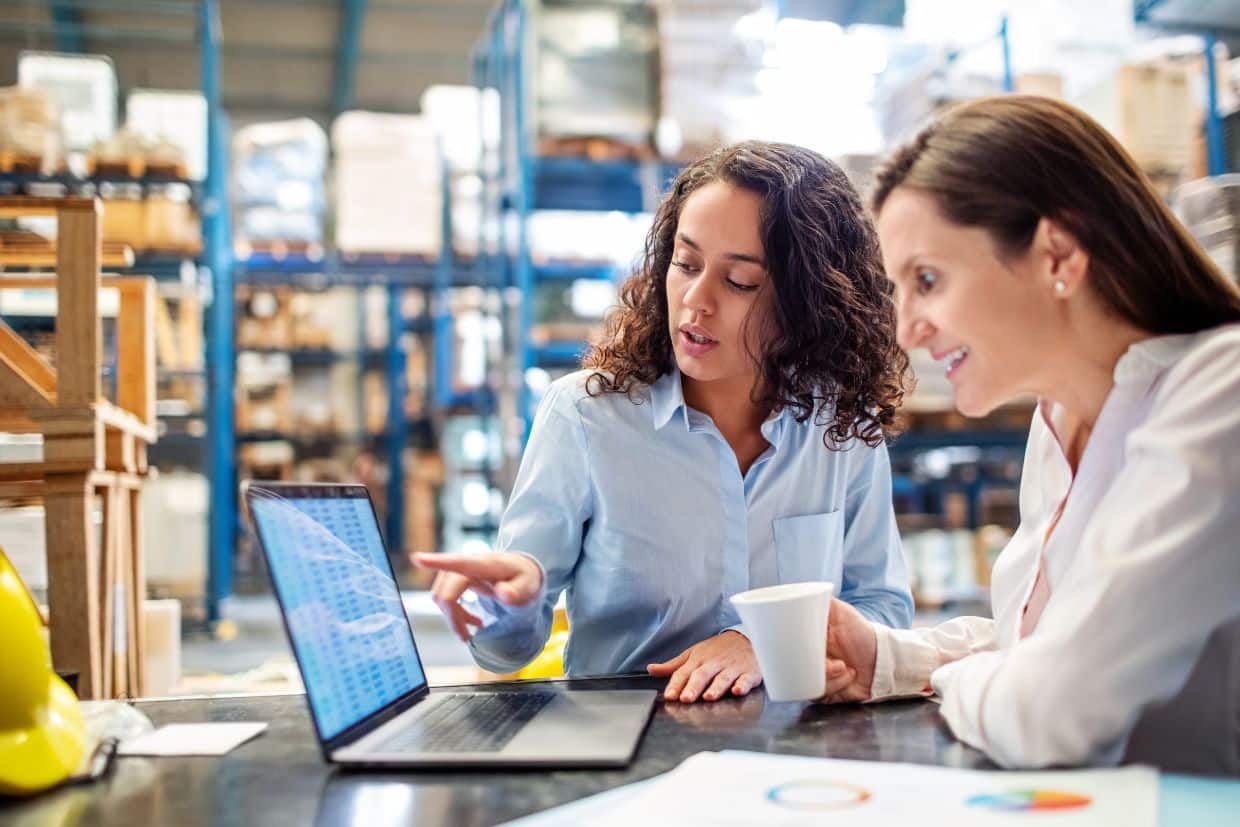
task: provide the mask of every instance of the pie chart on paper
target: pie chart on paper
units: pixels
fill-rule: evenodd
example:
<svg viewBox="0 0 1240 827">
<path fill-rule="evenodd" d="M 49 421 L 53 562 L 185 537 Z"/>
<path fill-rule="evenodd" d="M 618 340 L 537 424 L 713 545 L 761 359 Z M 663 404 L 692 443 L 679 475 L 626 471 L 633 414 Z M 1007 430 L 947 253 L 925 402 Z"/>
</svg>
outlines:
<svg viewBox="0 0 1240 827">
<path fill-rule="evenodd" d="M 1092 802 L 1091 797 L 1070 792 L 1044 789 L 1026 789 L 979 795 L 970 798 L 966 801 L 967 806 L 1005 812 L 1036 812 L 1072 810 L 1088 807 Z"/>
</svg>

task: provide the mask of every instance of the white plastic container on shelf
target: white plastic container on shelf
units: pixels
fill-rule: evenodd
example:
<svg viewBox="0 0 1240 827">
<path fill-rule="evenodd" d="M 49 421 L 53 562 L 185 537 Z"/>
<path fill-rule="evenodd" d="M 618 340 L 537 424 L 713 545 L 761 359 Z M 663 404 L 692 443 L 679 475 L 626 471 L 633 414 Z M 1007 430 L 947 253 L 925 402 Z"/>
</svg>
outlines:
<svg viewBox="0 0 1240 827">
<path fill-rule="evenodd" d="M 145 565 L 147 583 L 158 590 L 180 595 L 203 594 L 206 582 L 208 482 L 202 474 L 181 470 L 165 471 L 151 479 L 144 492 L 143 527 L 145 534 Z"/>
<path fill-rule="evenodd" d="M 233 193 L 238 240 L 243 242 L 288 241 L 315 243 L 322 241 L 323 214 L 326 208 L 325 177 L 327 166 L 327 135 L 318 124 L 307 118 L 285 121 L 254 124 L 237 131 L 233 139 Z"/>
<path fill-rule="evenodd" d="M 110 58 L 99 55 L 75 55 L 39 52 L 22 52 L 18 58 L 18 85 L 45 91 L 60 108 L 62 125 L 67 148 L 72 151 L 87 151 L 97 142 L 111 137 L 117 127 L 117 81 L 115 69 Z"/>
<path fill-rule="evenodd" d="M 473 86 L 433 85 L 424 90 L 420 100 L 421 111 L 438 134 L 446 161 L 454 173 L 478 173 L 481 160 L 484 169 L 494 169 L 499 143 L 499 97 L 495 89 L 480 90 Z"/>
<path fill-rule="evenodd" d="M 531 213 L 527 226 L 531 256 L 536 262 L 553 261 L 602 263 L 608 261 L 626 268 L 640 256 L 653 216 L 647 213 L 630 214 L 619 212 L 584 212 L 545 210 Z M 515 240 L 515 233 L 509 232 L 508 239 Z"/>
<path fill-rule="evenodd" d="M 340 250 L 357 253 L 400 253 L 437 256 L 441 247 L 443 166 L 437 134 L 429 120 L 420 116 L 384 114 L 355 111 L 342 114 L 332 126 L 332 144 L 335 152 L 334 181 L 336 212 L 336 244 Z"/>
<path fill-rule="evenodd" d="M 126 127 L 152 143 L 169 142 L 179 147 L 184 154 L 190 179 L 202 180 L 206 174 L 207 106 L 204 96 L 196 92 L 143 89 L 134 89 L 126 98 Z"/>
</svg>

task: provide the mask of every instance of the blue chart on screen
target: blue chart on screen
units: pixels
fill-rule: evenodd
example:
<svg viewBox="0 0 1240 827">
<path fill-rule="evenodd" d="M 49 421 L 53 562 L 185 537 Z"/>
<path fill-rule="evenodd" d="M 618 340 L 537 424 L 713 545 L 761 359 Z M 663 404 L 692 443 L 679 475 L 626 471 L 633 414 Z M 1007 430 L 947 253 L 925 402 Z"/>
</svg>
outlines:
<svg viewBox="0 0 1240 827">
<path fill-rule="evenodd" d="M 425 680 L 371 507 L 367 499 L 270 499 L 254 499 L 253 507 L 306 684 L 310 704 L 324 738 L 330 738 L 395 699 L 422 685 Z"/>
</svg>

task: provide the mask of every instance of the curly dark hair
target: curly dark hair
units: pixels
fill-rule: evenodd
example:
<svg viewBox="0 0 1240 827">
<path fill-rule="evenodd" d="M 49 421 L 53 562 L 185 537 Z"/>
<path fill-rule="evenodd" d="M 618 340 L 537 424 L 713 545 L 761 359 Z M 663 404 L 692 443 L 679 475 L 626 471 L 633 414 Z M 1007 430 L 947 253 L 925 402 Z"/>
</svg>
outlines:
<svg viewBox="0 0 1240 827">
<path fill-rule="evenodd" d="M 675 360 L 669 328 L 666 282 L 681 210 L 690 195 L 708 183 L 722 181 L 757 194 L 763 200 L 761 237 L 773 297 L 769 331 L 763 331 L 761 353 L 753 354 L 761 376 L 753 402 L 792 411 L 800 423 L 814 415 L 816 424 L 826 426 L 823 445 L 835 450 L 854 437 L 873 447 L 897 432 L 896 411 L 903 398 L 909 360 L 897 344 L 891 288 L 884 274 L 876 234 L 854 187 L 837 165 L 809 149 L 781 143 L 748 141 L 714 151 L 681 171 L 657 210 L 637 272 L 621 286 L 618 305 L 606 318 L 603 339 L 588 352 L 582 366 L 593 371 L 586 384 L 590 394 L 625 393 L 636 400 L 638 392 L 672 370 Z"/>
</svg>

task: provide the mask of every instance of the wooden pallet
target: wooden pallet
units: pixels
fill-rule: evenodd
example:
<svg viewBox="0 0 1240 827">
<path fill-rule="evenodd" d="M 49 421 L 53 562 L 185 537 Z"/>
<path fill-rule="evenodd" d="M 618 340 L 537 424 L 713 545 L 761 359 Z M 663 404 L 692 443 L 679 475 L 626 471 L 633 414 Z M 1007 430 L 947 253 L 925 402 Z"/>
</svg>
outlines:
<svg viewBox="0 0 1240 827">
<path fill-rule="evenodd" d="M 277 240 L 251 240 L 237 242 L 235 252 L 238 259 L 243 261 L 254 254 L 266 255 L 277 261 L 282 261 L 302 258 L 312 261 L 320 261 L 324 256 L 324 248 L 320 243 Z"/>
<path fill-rule="evenodd" d="M 21 230 L 0 230 L 0 269 L 47 269 L 56 267 L 56 246 L 53 240 L 32 232 Z M 130 246 L 121 242 L 103 241 L 101 248 L 101 266 L 112 268 L 131 268 L 134 264 L 134 252 Z"/>
<path fill-rule="evenodd" d="M 0 173 L 11 174 L 37 174 L 43 171 L 43 160 L 41 156 L 24 153 L 11 149 L 0 149 Z"/>
<path fill-rule="evenodd" d="M 619 161 L 623 160 L 640 161 L 652 160 L 655 156 L 654 150 L 648 143 L 627 141 L 603 136 L 586 136 L 560 137 L 544 136 L 539 139 L 539 154 L 543 156 L 568 157 L 584 157 L 594 161 Z"/>
<path fill-rule="evenodd" d="M 91 175 L 102 178 L 113 177 L 119 178 L 178 179 L 183 180 L 188 178 L 188 167 L 183 163 L 172 163 L 152 161 L 141 155 L 135 155 L 120 159 L 109 159 L 103 160 L 96 158 L 89 159 L 87 165 Z"/>
</svg>

